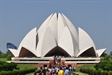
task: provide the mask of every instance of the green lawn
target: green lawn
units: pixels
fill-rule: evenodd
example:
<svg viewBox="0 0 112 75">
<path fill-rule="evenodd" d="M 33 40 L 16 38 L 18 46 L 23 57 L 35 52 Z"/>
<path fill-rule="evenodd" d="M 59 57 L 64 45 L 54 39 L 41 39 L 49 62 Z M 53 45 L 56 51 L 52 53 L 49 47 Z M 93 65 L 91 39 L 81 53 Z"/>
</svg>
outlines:
<svg viewBox="0 0 112 75">
<path fill-rule="evenodd" d="M 83 74 L 84 75 L 88 75 L 88 74 L 80 72 L 80 69 L 83 68 L 94 68 L 95 64 L 85 64 L 85 65 L 78 67 L 77 66 L 77 71 Z"/>
<path fill-rule="evenodd" d="M 18 66 L 20 69 L 29 68 L 38 68 L 36 67 L 31 64 L 18 64 L 17 68 Z"/>
<path fill-rule="evenodd" d="M 0 58 L 0 61 L 7 61 L 7 58 Z"/>
<path fill-rule="evenodd" d="M 78 67 L 77 66 L 77 71 L 80 71 L 80 68 L 94 68 L 95 64 L 85 64 L 85 65 Z"/>
<path fill-rule="evenodd" d="M 31 64 L 18 64 L 18 66 L 17 67 L 21 69 L 30 68 L 38 68 L 34 66 Z M 27 75 L 33 75 L 34 72 L 26 74 Z"/>
</svg>

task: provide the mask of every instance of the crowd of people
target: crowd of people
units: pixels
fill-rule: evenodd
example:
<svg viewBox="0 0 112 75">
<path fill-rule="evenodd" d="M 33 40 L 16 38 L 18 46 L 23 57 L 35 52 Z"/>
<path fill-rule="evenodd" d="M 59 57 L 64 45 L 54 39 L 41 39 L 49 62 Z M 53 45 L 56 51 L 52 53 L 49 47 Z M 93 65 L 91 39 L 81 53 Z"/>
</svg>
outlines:
<svg viewBox="0 0 112 75">
<path fill-rule="evenodd" d="M 49 68 L 45 67 L 38 67 L 38 70 L 33 74 L 36 75 L 70 75 L 71 70 L 72 71 L 75 71 L 75 66 L 73 69 L 70 65 L 70 67 L 64 67 L 66 66 L 62 67 L 47 67 Z"/>
<path fill-rule="evenodd" d="M 37 71 L 33 74 L 36 75 L 70 75 L 71 70 L 72 71 L 75 71 L 76 69 L 76 68 L 71 66 L 67 67 L 66 66 L 60 67 L 61 57 L 59 56 L 54 56 L 54 65 L 56 66 L 43 67 L 38 67 Z"/>
</svg>

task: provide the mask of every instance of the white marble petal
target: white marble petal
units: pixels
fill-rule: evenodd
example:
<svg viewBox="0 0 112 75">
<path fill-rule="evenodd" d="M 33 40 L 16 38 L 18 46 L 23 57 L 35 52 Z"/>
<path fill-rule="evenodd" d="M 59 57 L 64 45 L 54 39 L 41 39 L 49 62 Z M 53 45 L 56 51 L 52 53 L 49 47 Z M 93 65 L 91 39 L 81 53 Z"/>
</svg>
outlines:
<svg viewBox="0 0 112 75">
<path fill-rule="evenodd" d="M 105 47 L 104 49 L 100 49 L 96 50 L 96 52 L 98 55 L 99 58 L 105 51 L 106 49 Z"/>
<path fill-rule="evenodd" d="M 70 32 L 68 28 L 66 27 L 65 27 L 62 33 L 58 44 L 59 46 L 60 47 L 66 51 L 69 55 L 74 56 L 74 49 L 72 37 Z"/>
<path fill-rule="evenodd" d="M 41 51 L 42 49 L 42 54 L 41 52 L 42 56 L 43 57 L 52 49 L 57 46 L 56 43 L 55 39 L 53 35 L 53 33 L 49 27 L 48 27 L 46 31 L 43 39 L 42 47 Z"/>
</svg>

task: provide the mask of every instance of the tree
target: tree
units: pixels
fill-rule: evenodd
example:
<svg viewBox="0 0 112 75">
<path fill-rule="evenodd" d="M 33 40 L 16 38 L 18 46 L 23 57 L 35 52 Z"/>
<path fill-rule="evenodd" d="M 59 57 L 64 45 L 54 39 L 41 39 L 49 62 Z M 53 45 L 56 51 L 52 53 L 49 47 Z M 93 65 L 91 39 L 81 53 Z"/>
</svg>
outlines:
<svg viewBox="0 0 112 75">
<path fill-rule="evenodd" d="M 110 57 L 112 57 L 112 51 L 110 51 Z"/>
<path fill-rule="evenodd" d="M 3 53 L 0 49 L 0 58 L 6 58 L 8 55 L 8 57 L 12 55 L 11 54 L 9 50 L 5 53 Z"/>
<path fill-rule="evenodd" d="M 6 54 L 1 51 L 0 52 L 0 58 L 2 58 L 6 57 Z"/>
<path fill-rule="evenodd" d="M 109 55 L 108 55 L 104 57 L 104 60 L 108 61 L 109 59 Z"/>
<path fill-rule="evenodd" d="M 11 55 L 11 52 L 8 50 L 6 53 L 6 55 Z"/>
<path fill-rule="evenodd" d="M 109 55 L 107 53 L 103 53 L 101 56 L 104 57 Z"/>
<path fill-rule="evenodd" d="M 7 60 L 11 60 L 11 55 L 7 55 Z"/>
<path fill-rule="evenodd" d="M 0 54 L 2 54 L 1 50 L 0 49 Z"/>
<path fill-rule="evenodd" d="M 112 69 L 112 64 L 111 66 L 112 62 L 108 61 L 104 61 L 102 62 L 101 62 L 95 65 L 96 70 L 100 69 L 101 68 L 103 70 L 111 71 Z"/>
</svg>

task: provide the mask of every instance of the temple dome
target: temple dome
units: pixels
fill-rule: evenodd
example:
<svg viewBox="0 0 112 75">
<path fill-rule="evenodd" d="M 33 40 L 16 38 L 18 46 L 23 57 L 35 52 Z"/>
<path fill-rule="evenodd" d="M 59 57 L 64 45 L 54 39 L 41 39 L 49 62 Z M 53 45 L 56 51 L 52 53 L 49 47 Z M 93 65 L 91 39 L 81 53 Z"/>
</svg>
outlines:
<svg viewBox="0 0 112 75">
<path fill-rule="evenodd" d="M 75 27 L 72 23 L 64 14 L 58 13 L 53 13 L 55 14 L 51 14 L 42 24 L 38 30 L 37 32 L 36 27 L 29 32 L 23 39 L 20 44 L 17 50 L 9 48 L 9 49 L 14 56 L 17 57 L 23 57 L 27 56 L 38 57 L 44 57 L 48 56 L 59 55 L 68 57 L 72 56 L 76 57 L 83 56 L 92 56 L 96 57 L 101 55 L 106 49 L 102 49 L 99 51 L 97 51 L 94 43 L 90 36 L 86 33 L 83 29 L 79 28 L 79 32 L 78 33 Z"/>
</svg>

